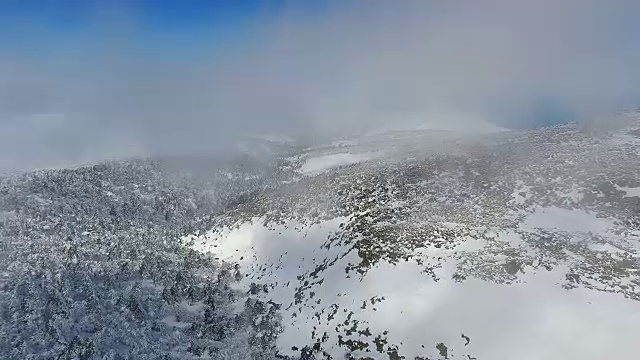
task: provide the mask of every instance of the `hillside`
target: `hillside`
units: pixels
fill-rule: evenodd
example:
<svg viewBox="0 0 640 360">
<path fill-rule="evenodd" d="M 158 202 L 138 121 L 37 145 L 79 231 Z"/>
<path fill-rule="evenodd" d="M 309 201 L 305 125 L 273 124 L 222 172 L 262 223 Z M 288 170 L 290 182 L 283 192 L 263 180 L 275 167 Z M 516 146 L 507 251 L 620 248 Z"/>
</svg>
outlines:
<svg viewBox="0 0 640 360">
<path fill-rule="evenodd" d="M 257 139 L 232 156 L 123 160 L 64 170 L 42 170 L 0 179 L 0 352 L 10 359 L 177 358 L 258 359 L 386 358 L 395 359 L 636 359 L 640 324 L 640 115 L 631 113 L 592 124 L 570 124 L 530 130 L 474 133 L 430 129 L 398 130 L 365 134 L 310 147 L 287 141 Z"/>
</svg>

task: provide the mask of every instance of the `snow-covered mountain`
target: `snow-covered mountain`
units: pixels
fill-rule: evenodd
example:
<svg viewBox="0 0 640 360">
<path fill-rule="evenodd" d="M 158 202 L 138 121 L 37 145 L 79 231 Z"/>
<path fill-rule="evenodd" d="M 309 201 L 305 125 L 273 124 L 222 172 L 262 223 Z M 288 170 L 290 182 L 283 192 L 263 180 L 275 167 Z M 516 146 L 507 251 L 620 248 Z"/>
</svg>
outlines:
<svg viewBox="0 0 640 360">
<path fill-rule="evenodd" d="M 0 184 L 0 352 L 10 358 L 109 358 L 386 359 L 637 359 L 640 313 L 640 114 L 631 113 L 593 124 L 570 124 L 524 131 L 460 131 L 456 129 L 413 128 L 378 131 L 309 147 L 289 141 L 261 140 L 243 146 L 239 155 L 223 158 L 189 157 L 113 162 L 67 170 L 40 171 L 4 178 Z"/>
<path fill-rule="evenodd" d="M 640 246 L 640 116 L 627 113 L 605 127 L 568 125 L 518 132 L 502 132 L 480 135 L 450 131 L 419 130 L 383 132 L 309 149 L 283 159 L 283 167 L 296 170 L 290 176 L 217 218 L 218 223 L 205 235 L 191 237 L 195 249 L 238 264 L 247 277 L 240 282 L 260 298 L 281 304 L 284 330 L 277 342 L 284 354 L 314 353 L 319 357 L 448 359 L 569 359 L 635 358 L 638 354 L 634 338 L 640 333 L 640 281 L 638 253 Z"/>
</svg>

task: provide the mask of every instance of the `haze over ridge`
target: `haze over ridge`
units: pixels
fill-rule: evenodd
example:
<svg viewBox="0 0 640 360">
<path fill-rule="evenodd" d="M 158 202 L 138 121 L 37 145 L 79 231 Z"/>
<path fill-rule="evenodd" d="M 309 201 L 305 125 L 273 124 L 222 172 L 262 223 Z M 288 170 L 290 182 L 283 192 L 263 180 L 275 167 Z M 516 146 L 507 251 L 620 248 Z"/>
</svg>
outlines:
<svg viewBox="0 0 640 360">
<path fill-rule="evenodd" d="M 75 26 L 47 37 L 42 34 L 54 33 L 35 18 L 24 18 L 19 27 L 8 25 L 2 37 L 23 38 L 40 51 L 30 52 L 7 45 L 0 49 L 0 168 L 24 168 L 61 165 L 135 155 L 226 152 L 236 133 L 324 134 L 387 125 L 423 116 L 426 122 L 448 121 L 491 122 L 508 128 L 526 127 L 547 122 L 596 117 L 636 105 L 640 92 L 636 64 L 640 58 L 635 20 L 640 6 L 632 1 L 516 1 L 494 0 L 480 3 L 421 1 L 349 3 L 315 6 L 284 2 L 276 8 L 236 8 L 226 3 L 194 21 L 193 8 L 181 22 L 168 11 L 155 14 L 154 23 L 139 18 L 134 5 L 127 2 L 107 7 L 96 1 L 90 11 L 71 13 L 65 21 Z M 236 14 L 228 21 L 210 14 Z"/>
</svg>

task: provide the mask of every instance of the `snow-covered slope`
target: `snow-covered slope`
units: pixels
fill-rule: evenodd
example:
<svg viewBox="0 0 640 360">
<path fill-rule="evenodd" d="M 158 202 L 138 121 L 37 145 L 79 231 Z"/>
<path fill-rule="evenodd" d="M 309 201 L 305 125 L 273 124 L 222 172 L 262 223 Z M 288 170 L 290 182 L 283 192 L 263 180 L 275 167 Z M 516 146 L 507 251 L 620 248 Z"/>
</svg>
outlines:
<svg viewBox="0 0 640 360">
<path fill-rule="evenodd" d="M 637 359 L 640 323 L 640 115 L 627 113 L 605 124 L 571 124 L 527 131 L 469 132 L 430 129 L 382 132 L 313 146 L 253 139 L 237 154 L 218 158 L 186 156 L 121 161 L 63 170 L 43 170 L 0 179 L 0 353 L 9 358 L 344 359 Z"/>
<path fill-rule="evenodd" d="M 636 359 L 638 352 L 635 339 L 640 332 L 640 215 L 640 137 L 640 116 L 633 114 L 621 116 L 620 126 L 602 131 L 571 124 L 529 131 L 470 136 L 432 131 L 380 133 L 375 136 L 306 150 L 284 159 L 284 167 L 315 175 L 282 179 L 232 210 L 216 218 L 217 224 L 206 235 L 190 236 L 193 248 L 238 264 L 245 276 L 241 283 L 254 296 L 280 304 L 284 320 L 278 346 L 283 353 L 323 357 L 447 359 Z M 311 166 L 322 159 L 336 159 L 332 166 Z M 364 156 L 378 150 L 377 156 Z"/>
</svg>

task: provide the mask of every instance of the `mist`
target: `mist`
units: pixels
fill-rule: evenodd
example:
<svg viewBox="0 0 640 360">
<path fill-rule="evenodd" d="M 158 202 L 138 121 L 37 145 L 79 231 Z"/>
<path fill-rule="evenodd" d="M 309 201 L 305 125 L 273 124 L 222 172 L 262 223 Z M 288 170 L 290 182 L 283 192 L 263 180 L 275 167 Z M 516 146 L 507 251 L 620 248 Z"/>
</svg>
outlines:
<svg viewBox="0 0 640 360">
<path fill-rule="evenodd" d="M 317 138 L 404 122 L 460 123 L 469 128 L 489 123 L 508 128 L 525 128 L 558 121 L 591 119 L 640 104 L 640 53 L 638 16 L 640 3 L 633 1 L 560 0 L 524 1 L 491 0 L 487 1 L 419 1 L 331 3 L 321 14 L 311 15 L 301 10 L 304 4 L 292 4 L 278 14 L 254 21 L 240 41 L 176 59 L 168 56 L 178 49 L 141 47 L 134 39 L 141 29 L 125 7 L 97 8 L 94 21 L 99 25 L 90 47 L 64 55 L 64 61 L 49 59 L 46 51 L 35 55 L 0 48 L 0 169 L 22 169 L 65 166 L 111 158 L 154 155 L 228 152 L 239 135 L 265 132 Z"/>
</svg>

